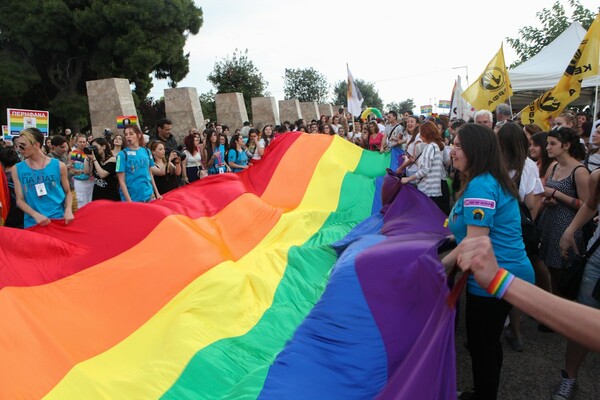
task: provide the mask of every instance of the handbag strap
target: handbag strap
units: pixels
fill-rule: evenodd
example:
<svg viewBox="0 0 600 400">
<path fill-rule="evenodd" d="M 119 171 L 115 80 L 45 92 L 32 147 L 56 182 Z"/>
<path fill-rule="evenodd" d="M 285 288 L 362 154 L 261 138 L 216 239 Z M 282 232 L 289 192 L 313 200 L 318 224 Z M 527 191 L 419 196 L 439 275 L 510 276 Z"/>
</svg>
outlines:
<svg viewBox="0 0 600 400">
<path fill-rule="evenodd" d="M 597 250 L 600 245 L 600 236 L 599 236 L 594 243 L 591 248 L 587 251 L 585 256 L 587 258 L 591 257 L 596 250 Z"/>
</svg>

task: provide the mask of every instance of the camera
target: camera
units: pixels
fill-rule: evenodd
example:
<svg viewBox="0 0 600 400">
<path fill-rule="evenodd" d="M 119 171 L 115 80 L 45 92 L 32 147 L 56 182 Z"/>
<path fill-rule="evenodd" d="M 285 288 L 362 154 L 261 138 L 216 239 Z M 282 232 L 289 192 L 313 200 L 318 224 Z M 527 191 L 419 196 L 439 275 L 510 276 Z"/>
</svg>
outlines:
<svg viewBox="0 0 600 400">
<path fill-rule="evenodd" d="M 94 154 L 96 158 L 98 155 L 96 147 L 92 145 L 89 145 L 83 148 L 83 150 L 84 154 L 89 155 Z"/>
<path fill-rule="evenodd" d="M 179 159 L 182 161 L 186 158 L 186 156 L 183 150 L 184 150 L 184 147 L 181 145 L 179 145 L 174 151 Z"/>
</svg>

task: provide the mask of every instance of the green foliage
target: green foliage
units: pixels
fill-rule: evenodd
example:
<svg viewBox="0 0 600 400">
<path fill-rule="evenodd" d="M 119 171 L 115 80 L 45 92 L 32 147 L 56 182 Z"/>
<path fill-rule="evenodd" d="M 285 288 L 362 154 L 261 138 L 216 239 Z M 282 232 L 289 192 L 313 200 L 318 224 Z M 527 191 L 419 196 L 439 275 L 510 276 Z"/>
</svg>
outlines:
<svg viewBox="0 0 600 400">
<path fill-rule="evenodd" d="M 157 121 L 162 118 L 166 118 L 166 114 L 164 98 L 156 99 L 152 97 L 148 97 L 141 101 L 140 101 L 137 107 L 140 119 L 140 126 L 147 127 L 152 131 L 155 129 Z"/>
<path fill-rule="evenodd" d="M 393 102 L 386 105 L 385 108 L 388 112 L 393 110 L 399 112 L 397 113 L 401 113 L 405 111 L 412 111 L 415 107 L 414 101 L 411 97 L 407 99 L 399 102 Z"/>
<path fill-rule="evenodd" d="M 577 0 L 567 0 L 572 10 L 571 17 L 569 18 L 563 5 L 557 0 L 550 9 L 545 8 L 535 14 L 541 24 L 541 28 L 530 26 L 523 27 L 518 31 L 520 36 L 516 38 L 506 38 L 506 40 L 516 52 L 519 57 L 509 68 L 513 68 L 532 57 L 557 37 L 574 21 L 578 21 L 587 30 L 594 20 L 596 13 L 587 9 Z"/>
<path fill-rule="evenodd" d="M 315 101 L 319 103 L 325 103 L 329 92 L 329 85 L 324 75 L 320 73 L 311 67 L 306 69 L 285 69 L 284 86 L 285 99 L 297 99 L 301 102 L 308 102 Z"/>
<path fill-rule="evenodd" d="M 383 107 L 383 102 L 379 95 L 378 91 L 375 88 L 373 83 L 364 81 L 360 79 L 355 79 L 355 83 L 363 96 L 363 107 L 374 107 L 381 110 Z M 347 81 L 339 81 L 334 87 L 334 91 L 333 104 L 340 104 L 347 105 Z"/>
<path fill-rule="evenodd" d="M 264 97 L 266 94 L 266 88 L 268 84 L 264 79 L 261 72 L 257 69 L 252 61 L 248 59 L 248 48 L 242 53 L 236 48 L 231 58 L 229 56 L 216 63 L 212 73 L 206 78 L 214 85 L 217 94 L 237 92 L 242 93 L 249 118 L 251 118 L 251 97 Z"/>
<path fill-rule="evenodd" d="M 204 119 L 208 119 L 211 121 L 217 121 L 216 114 L 215 94 L 213 91 L 209 91 L 209 92 L 201 94 L 199 98 L 204 118 Z"/>
<path fill-rule="evenodd" d="M 182 52 L 188 34 L 197 34 L 203 22 L 201 9 L 195 5 L 193 0 L 129 0 L 125 2 L 118 0 L 2 0 L 0 4 L 0 57 L 0 75 L 11 83 L 0 85 L 0 98 L 11 95 L 16 103 L 33 108 L 49 109 L 51 115 L 62 115 L 71 124 L 88 114 L 81 106 L 81 101 L 72 107 L 65 104 L 65 99 L 75 99 L 86 94 L 85 81 L 115 77 L 128 79 L 135 87 L 135 94 L 140 98 L 145 98 L 151 89 L 151 73 L 158 78 L 169 79 L 172 87 L 189 73 L 189 55 Z M 15 61 L 11 63 L 2 62 L 8 58 Z"/>
</svg>

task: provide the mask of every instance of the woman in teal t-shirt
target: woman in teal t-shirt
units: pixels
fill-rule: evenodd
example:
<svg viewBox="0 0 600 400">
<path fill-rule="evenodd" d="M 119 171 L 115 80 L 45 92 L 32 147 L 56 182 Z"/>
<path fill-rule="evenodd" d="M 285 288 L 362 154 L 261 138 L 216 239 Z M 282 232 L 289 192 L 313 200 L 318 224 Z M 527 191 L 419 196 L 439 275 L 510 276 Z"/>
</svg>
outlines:
<svg viewBox="0 0 600 400">
<path fill-rule="evenodd" d="M 127 125 L 124 129 L 125 138 L 127 147 L 117 155 L 116 166 L 116 170 L 120 188 L 120 192 L 122 201 L 131 202 L 148 202 L 154 199 L 163 199 L 158 191 L 150 167 L 155 166 L 150 151 L 144 147 L 144 141 L 143 134 L 137 125 Z"/>
<path fill-rule="evenodd" d="M 244 144 L 244 139 L 241 134 L 234 134 L 232 137 L 227 155 L 227 162 L 229 166 L 233 172 L 241 172 L 249 167 L 248 162 L 248 157 L 245 151 Z"/>
<path fill-rule="evenodd" d="M 454 141 L 454 145 L 451 154 L 454 166 L 461 171 L 463 180 L 458 199 L 449 217 L 449 226 L 459 244 L 466 237 L 489 236 L 499 265 L 520 278 L 533 283 L 535 274 L 526 254 L 522 238 L 520 213 L 518 203 L 518 192 L 510 178 L 503 162 L 497 137 L 492 130 L 482 125 L 474 124 L 465 124 L 460 130 Z M 467 338 L 472 364 L 475 398 L 496 400 L 502 363 L 502 347 L 500 340 L 504 324 L 511 307 L 506 301 L 490 296 L 472 277 L 468 279 L 466 313 Z M 450 267 L 457 263 L 456 251 L 443 258 L 444 266 Z"/>
</svg>

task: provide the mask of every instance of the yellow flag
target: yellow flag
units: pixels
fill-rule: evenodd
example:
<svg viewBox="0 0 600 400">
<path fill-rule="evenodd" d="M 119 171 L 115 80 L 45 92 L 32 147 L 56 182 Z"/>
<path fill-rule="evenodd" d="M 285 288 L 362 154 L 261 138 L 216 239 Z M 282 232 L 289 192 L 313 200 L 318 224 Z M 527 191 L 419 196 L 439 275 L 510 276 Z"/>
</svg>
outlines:
<svg viewBox="0 0 600 400">
<path fill-rule="evenodd" d="M 493 111 L 497 105 L 505 101 L 508 97 L 512 95 L 512 89 L 504 58 L 502 45 L 500 49 L 496 54 L 493 59 L 489 62 L 484 71 L 473 84 L 470 85 L 462 94 L 463 98 L 469 102 L 475 109 L 480 110 L 484 109 Z"/>
<path fill-rule="evenodd" d="M 550 128 L 549 119 L 557 117 L 564 109 L 565 107 L 580 96 L 582 80 L 586 78 L 597 75 L 599 68 L 598 68 L 600 52 L 600 14 L 598 14 L 559 81 L 555 87 L 547 91 L 541 96 L 531 103 L 521 111 L 521 118 L 523 125 L 534 123 L 545 129 Z"/>
</svg>

